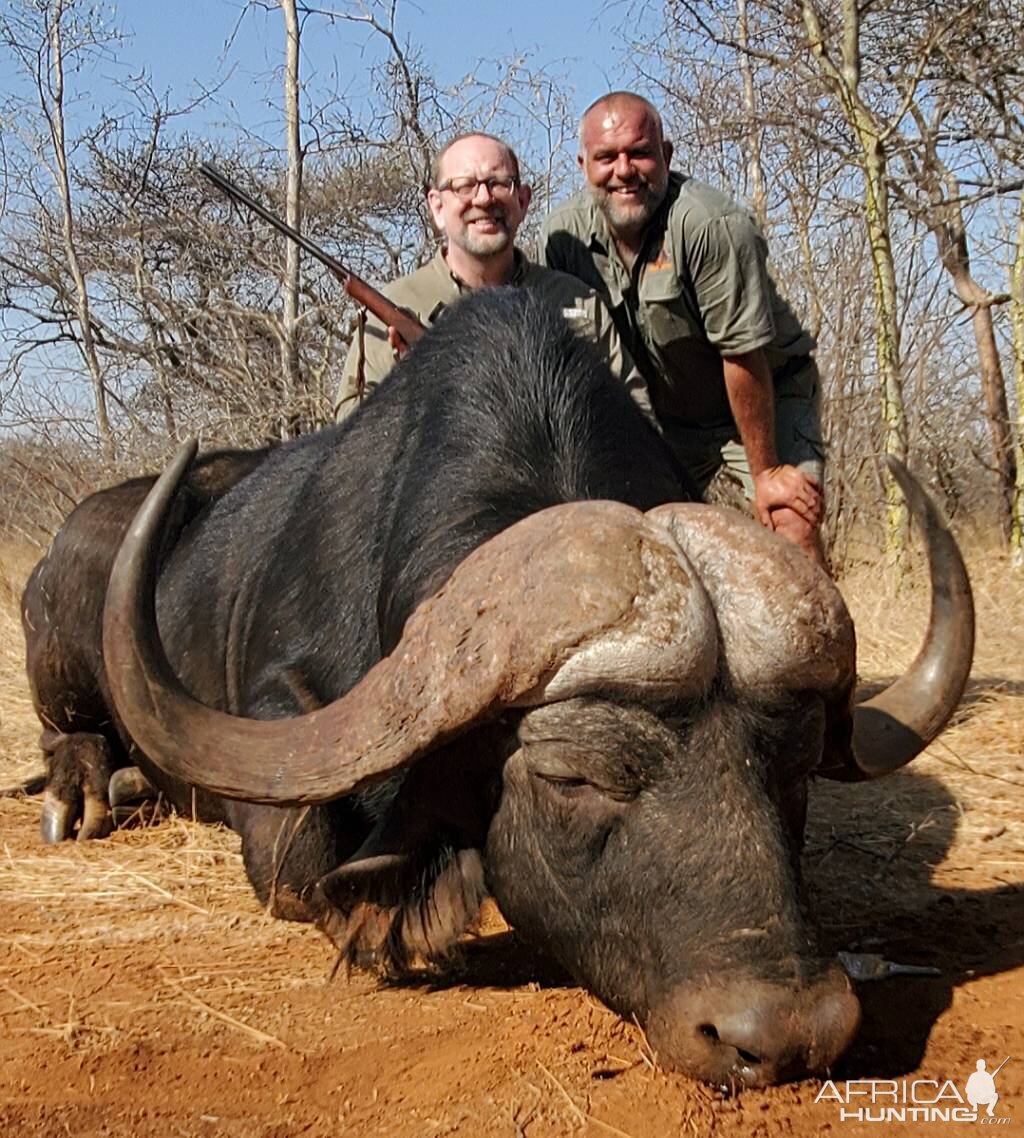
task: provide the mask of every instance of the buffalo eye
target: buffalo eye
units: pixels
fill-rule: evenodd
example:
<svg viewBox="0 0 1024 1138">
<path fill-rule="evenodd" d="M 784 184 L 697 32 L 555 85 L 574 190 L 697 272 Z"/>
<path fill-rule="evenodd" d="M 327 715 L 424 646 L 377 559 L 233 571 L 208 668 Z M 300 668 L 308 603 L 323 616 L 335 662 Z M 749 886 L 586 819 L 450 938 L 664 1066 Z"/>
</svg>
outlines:
<svg viewBox="0 0 1024 1138">
<path fill-rule="evenodd" d="M 546 763 L 542 766 L 532 767 L 531 773 L 535 780 L 565 800 L 606 800 L 610 803 L 629 803 L 637 797 L 640 788 L 628 779 L 618 780 L 608 779 L 597 780 L 585 777 L 576 770 L 551 769 L 551 765 Z"/>
<path fill-rule="evenodd" d="M 534 777 L 552 788 L 563 797 L 570 798 L 582 797 L 589 794 L 598 794 L 602 793 L 601 789 L 580 776 L 563 776 L 550 774 L 535 770 Z"/>
</svg>

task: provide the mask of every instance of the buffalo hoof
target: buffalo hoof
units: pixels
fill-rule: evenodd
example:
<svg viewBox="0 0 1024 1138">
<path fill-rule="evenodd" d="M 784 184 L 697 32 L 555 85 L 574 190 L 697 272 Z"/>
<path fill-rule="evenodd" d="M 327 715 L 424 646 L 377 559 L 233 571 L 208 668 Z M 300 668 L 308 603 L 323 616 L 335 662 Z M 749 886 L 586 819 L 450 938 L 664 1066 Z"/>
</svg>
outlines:
<svg viewBox="0 0 1024 1138">
<path fill-rule="evenodd" d="M 114 825 L 107 797 L 108 786 L 111 776 L 112 758 L 109 745 L 102 735 L 88 733 L 78 733 L 67 735 L 55 734 L 47 758 L 47 778 L 40 825 L 41 839 L 50 845 L 75 836 L 80 841 L 103 838 L 109 835 Z"/>
<path fill-rule="evenodd" d="M 159 820 L 162 814 L 162 798 L 159 792 L 138 767 L 125 767 L 113 772 L 108 789 L 108 797 L 116 828 L 125 828 L 138 825 L 148 826 Z"/>
<path fill-rule="evenodd" d="M 459 957 L 458 939 L 471 927 L 487 894 L 480 855 L 476 849 L 461 849 L 442 864 L 428 868 L 406 854 L 387 853 L 355 858 L 318 880 L 313 896 L 318 925 L 339 950 L 338 964 L 369 971 L 383 979 L 396 980 L 413 973 L 443 969 Z"/>
<path fill-rule="evenodd" d="M 156 798 L 158 793 L 148 779 L 138 767 L 125 767 L 114 771 L 110 778 L 108 789 L 109 806 L 113 809 L 135 803 Z"/>
</svg>

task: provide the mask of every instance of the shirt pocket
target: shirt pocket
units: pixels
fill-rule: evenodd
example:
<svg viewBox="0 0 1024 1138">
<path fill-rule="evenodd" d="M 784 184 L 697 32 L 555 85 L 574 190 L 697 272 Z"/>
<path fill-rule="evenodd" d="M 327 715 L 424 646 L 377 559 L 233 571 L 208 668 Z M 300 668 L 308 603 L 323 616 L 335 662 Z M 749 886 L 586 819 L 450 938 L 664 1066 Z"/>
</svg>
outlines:
<svg viewBox="0 0 1024 1138">
<path fill-rule="evenodd" d="M 596 340 L 593 306 L 592 302 L 588 305 L 583 299 L 562 305 L 561 311 L 562 315 L 574 333 L 585 338 L 592 340 Z"/>
<path fill-rule="evenodd" d="M 680 342 L 700 338 L 700 330 L 682 294 L 678 280 L 666 275 L 666 279 L 647 281 L 643 290 L 643 304 L 648 333 L 653 344 L 659 348 L 668 348 Z"/>
</svg>

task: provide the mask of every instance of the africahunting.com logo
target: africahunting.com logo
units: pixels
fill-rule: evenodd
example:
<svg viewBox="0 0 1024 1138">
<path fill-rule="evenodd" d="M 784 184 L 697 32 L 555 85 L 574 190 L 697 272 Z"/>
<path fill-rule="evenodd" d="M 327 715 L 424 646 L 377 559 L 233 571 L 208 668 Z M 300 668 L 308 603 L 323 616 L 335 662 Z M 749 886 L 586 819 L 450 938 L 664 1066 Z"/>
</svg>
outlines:
<svg viewBox="0 0 1024 1138">
<path fill-rule="evenodd" d="M 986 1059 L 979 1059 L 961 1091 L 953 1080 L 851 1080 L 838 1084 L 829 1079 L 814 1098 L 816 1103 L 834 1102 L 838 1105 L 841 1121 L 893 1123 L 898 1122 L 973 1122 L 990 1125 L 1010 1124 L 1011 1118 L 1002 1111 L 996 1112 L 999 1097 L 995 1079 L 1010 1057 L 1006 1057 L 993 1072 L 988 1072 Z"/>
</svg>

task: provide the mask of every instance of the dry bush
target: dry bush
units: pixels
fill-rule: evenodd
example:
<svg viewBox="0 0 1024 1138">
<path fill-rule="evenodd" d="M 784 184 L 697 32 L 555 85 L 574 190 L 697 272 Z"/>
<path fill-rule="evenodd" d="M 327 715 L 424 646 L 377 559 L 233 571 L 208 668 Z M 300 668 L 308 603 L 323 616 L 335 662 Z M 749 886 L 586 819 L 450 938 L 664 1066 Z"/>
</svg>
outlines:
<svg viewBox="0 0 1024 1138">
<path fill-rule="evenodd" d="M 104 463 L 93 449 L 59 441 L 13 439 L 0 444 L 0 540 L 13 540 L 42 550 L 73 508 L 92 492 L 141 473 L 137 467 L 129 463 L 113 466 Z"/>
<path fill-rule="evenodd" d="M 32 773 L 40 766 L 39 753 L 36 744 L 39 730 L 25 676 L 24 645 L 19 612 L 20 595 L 31 569 L 39 555 L 38 549 L 26 543 L 0 542 L 0 786 L 9 785 Z"/>
</svg>

